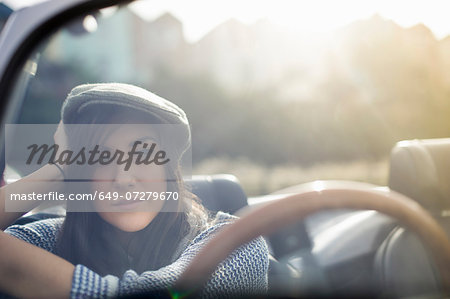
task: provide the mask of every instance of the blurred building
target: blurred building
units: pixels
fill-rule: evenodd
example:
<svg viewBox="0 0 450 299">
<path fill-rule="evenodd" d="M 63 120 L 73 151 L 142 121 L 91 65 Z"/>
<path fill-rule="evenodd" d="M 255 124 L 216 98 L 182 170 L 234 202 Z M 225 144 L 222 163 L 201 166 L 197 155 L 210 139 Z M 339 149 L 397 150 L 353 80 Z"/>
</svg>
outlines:
<svg viewBox="0 0 450 299">
<path fill-rule="evenodd" d="M 143 66 L 150 82 L 162 69 L 168 69 L 177 72 L 183 68 L 185 60 L 189 58 L 187 56 L 189 46 L 184 39 L 182 23 L 170 13 L 166 13 L 151 21 L 146 21 L 138 17 L 133 18 L 134 24 L 134 56 L 142 68 Z"/>
<path fill-rule="evenodd" d="M 338 93 L 344 94 L 341 82 L 356 86 L 372 96 L 388 99 L 381 91 L 393 94 L 408 87 L 399 86 L 399 78 L 412 75 L 411 68 L 417 68 L 433 77 L 434 82 L 449 80 L 448 67 L 449 61 L 448 38 L 438 42 L 429 29 L 422 24 L 407 29 L 377 15 L 365 20 L 356 21 L 336 31 L 330 41 L 321 36 L 301 36 L 282 29 L 264 19 L 250 25 L 231 19 L 217 26 L 197 42 L 192 44 L 185 41 L 183 33 L 183 24 L 170 13 L 166 13 L 151 21 L 144 20 L 130 9 L 120 9 L 114 13 L 97 15 L 99 25 L 97 31 L 91 34 L 77 35 L 71 29 L 61 33 L 59 38 L 49 46 L 49 56 L 79 69 L 86 69 L 95 81 L 107 81 L 140 82 L 145 86 L 151 84 L 161 72 L 168 72 L 173 75 L 207 77 L 229 92 L 238 94 L 250 90 L 270 90 L 280 100 L 303 100 L 324 98 L 323 86 L 333 84 L 340 87 Z M 378 85 L 385 87 L 379 90 Z"/>
<path fill-rule="evenodd" d="M 76 30 L 72 30 L 74 26 L 80 25 L 84 20 L 79 20 L 77 24 L 69 26 L 54 39 L 46 51 L 50 59 L 78 68 L 88 70 L 92 76 L 104 81 L 140 82 L 144 83 L 151 81 L 160 68 L 165 67 L 176 69 L 186 52 L 182 26 L 181 22 L 171 15 L 167 13 L 150 22 L 144 20 L 131 10 L 127 9 L 120 9 L 107 15 L 97 15 L 98 28 L 95 32 L 88 34 L 78 34 Z"/>
<path fill-rule="evenodd" d="M 9 16 L 12 12 L 13 10 L 3 3 L 0 3 L 0 31 L 2 30 L 5 23 Z"/>
</svg>

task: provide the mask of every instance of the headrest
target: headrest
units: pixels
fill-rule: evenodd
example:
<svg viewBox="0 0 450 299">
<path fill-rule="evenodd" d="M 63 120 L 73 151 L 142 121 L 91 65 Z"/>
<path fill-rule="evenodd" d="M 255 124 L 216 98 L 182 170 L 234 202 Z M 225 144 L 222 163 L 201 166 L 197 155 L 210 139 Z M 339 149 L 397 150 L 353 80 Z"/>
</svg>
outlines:
<svg viewBox="0 0 450 299">
<path fill-rule="evenodd" d="M 203 205 L 210 211 L 224 211 L 233 214 L 238 210 L 248 205 L 247 201 L 247 197 L 236 177 L 232 175 L 224 174 L 219 174 L 217 175 L 200 175 L 194 176 L 190 179 L 185 181 L 186 185 L 193 193 L 199 197 Z"/>
<path fill-rule="evenodd" d="M 443 139 L 433 139 L 402 141 L 396 144 L 391 153 L 390 171 L 389 178 L 389 187 L 394 190 L 403 194 L 417 201 L 423 206 L 433 212 L 440 212 L 450 210 L 450 137 Z"/>
</svg>

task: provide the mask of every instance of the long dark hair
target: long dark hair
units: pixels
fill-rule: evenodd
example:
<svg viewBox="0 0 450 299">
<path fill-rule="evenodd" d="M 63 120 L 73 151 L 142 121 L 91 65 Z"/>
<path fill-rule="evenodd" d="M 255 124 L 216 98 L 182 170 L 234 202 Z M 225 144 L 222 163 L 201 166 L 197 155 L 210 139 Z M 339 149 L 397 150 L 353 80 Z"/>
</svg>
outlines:
<svg viewBox="0 0 450 299">
<path fill-rule="evenodd" d="M 167 177 L 178 178 L 167 182 L 168 191 L 176 192 L 180 195 L 177 204 L 176 212 L 159 212 L 155 218 L 142 230 L 135 232 L 124 232 L 103 220 L 97 212 L 67 212 L 62 229 L 57 241 L 56 254 L 74 264 L 82 264 L 102 275 L 111 274 L 121 276 L 127 270 L 132 269 L 139 273 L 149 270 L 156 270 L 172 262 L 182 242 L 192 236 L 204 226 L 208 220 L 207 212 L 196 199 L 196 197 L 185 188 L 181 175 L 180 166 L 175 167 L 166 167 Z M 102 105 L 97 109 L 90 109 L 76 122 L 86 124 L 133 123 L 159 123 L 159 119 L 142 112 L 129 108 L 107 105 Z M 68 142 L 76 143 L 78 138 L 86 138 L 86 136 L 76 136 L 78 132 L 72 132 Z M 128 242 L 122 242 L 125 238 Z"/>
</svg>

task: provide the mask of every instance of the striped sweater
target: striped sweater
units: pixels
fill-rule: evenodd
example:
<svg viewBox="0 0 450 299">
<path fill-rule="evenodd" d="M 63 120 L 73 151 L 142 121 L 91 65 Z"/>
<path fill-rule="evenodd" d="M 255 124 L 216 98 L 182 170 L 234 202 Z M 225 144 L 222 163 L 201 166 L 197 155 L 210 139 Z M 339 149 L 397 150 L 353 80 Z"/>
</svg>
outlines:
<svg viewBox="0 0 450 299">
<path fill-rule="evenodd" d="M 179 257 L 172 263 L 158 270 L 144 272 L 140 275 L 131 269 L 125 272 L 121 278 L 111 275 L 101 276 L 83 265 L 76 265 L 72 281 L 71 298 L 111 298 L 170 288 L 193 258 L 207 241 L 222 227 L 230 223 L 235 217 L 228 214 L 219 212 L 216 217 L 214 224 L 207 228 L 195 237 L 192 241 L 185 245 Z M 218 294 L 232 296 L 239 294 L 260 293 L 267 291 L 268 250 L 264 239 L 260 237 L 234 251 L 226 260 L 221 263 L 206 285 L 202 292 L 202 297 L 216 297 Z M 7 228 L 5 232 L 29 243 L 54 253 L 58 234 L 62 226 L 64 218 L 54 218 L 34 222 L 24 225 L 14 225 Z"/>
</svg>

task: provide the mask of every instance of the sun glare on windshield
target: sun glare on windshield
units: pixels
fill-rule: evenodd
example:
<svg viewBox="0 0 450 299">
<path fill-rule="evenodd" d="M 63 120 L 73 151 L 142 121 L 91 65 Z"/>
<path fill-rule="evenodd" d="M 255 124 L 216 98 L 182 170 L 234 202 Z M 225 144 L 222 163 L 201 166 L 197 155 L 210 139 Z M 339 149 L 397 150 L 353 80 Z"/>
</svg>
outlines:
<svg viewBox="0 0 450 299">
<path fill-rule="evenodd" d="M 239 177 L 248 195 L 261 195 L 309 181 L 332 179 L 361 181 L 383 185 L 387 183 L 389 153 L 396 142 L 409 139 L 447 137 L 450 131 L 448 95 L 450 91 L 450 28 L 442 1 L 235 1 L 217 2 L 197 0 L 192 2 L 174 1 L 140 1 L 121 8 L 113 7 L 83 19 L 84 33 L 76 35 L 79 30 L 74 24 L 61 31 L 51 39 L 39 62 L 38 72 L 31 86 L 20 121 L 24 123 L 57 123 L 61 101 L 74 85 L 90 82 L 124 82 L 138 85 L 171 100 L 185 111 L 191 123 L 193 147 L 193 174 L 231 173 Z M 57 90 L 53 87 L 55 73 L 59 83 Z"/>
</svg>

